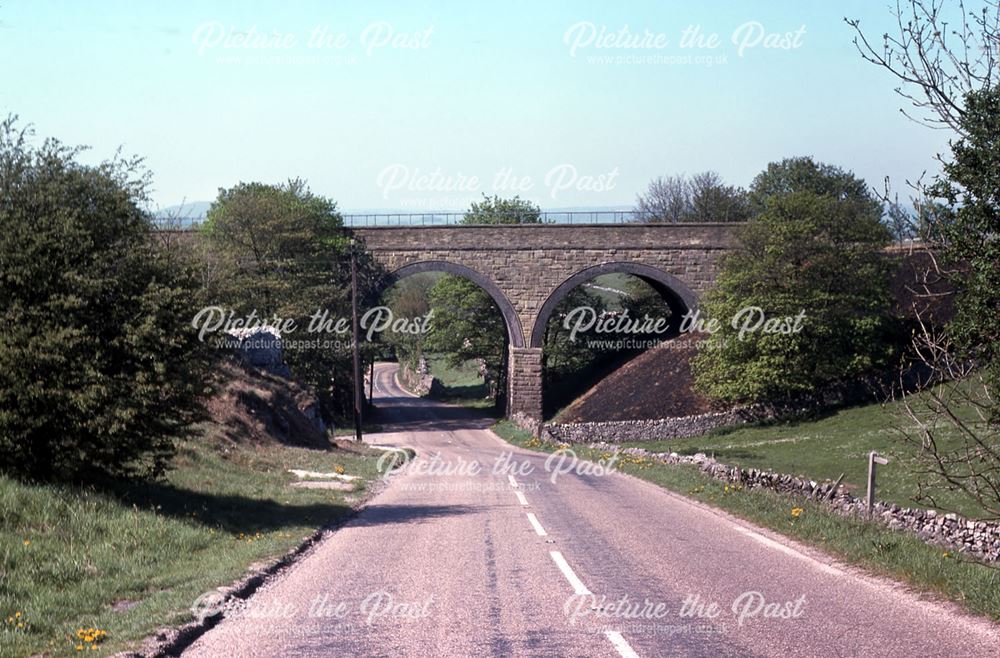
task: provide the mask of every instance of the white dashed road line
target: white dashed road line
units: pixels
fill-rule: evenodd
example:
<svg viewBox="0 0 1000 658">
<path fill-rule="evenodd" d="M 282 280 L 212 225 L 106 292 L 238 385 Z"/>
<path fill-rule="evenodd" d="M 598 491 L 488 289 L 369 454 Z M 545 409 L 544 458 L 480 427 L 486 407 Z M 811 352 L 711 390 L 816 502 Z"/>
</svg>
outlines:
<svg viewBox="0 0 1000 658">
<path fill-rule="evenodd" d="M 639 658 L 638 654 L 636 653 L 620 633 L 616 631 L 606 630 L 605 634 L 608 639 L 623 658 Z"/>
<path fill-rule="evenodd" d="M 593 595 L 583 583 L 568 564 L 561 552 L 557 551 L 550 551 L 550 555 L 553 560 L 573 589 L 576 595 Z M 632 648 L 619 631 L 606 630 L 605 635 L 622 658 L 640 658 Z M 534 513 L 526 512 L 527 517 L 537 535 L 543 537 L 548 535 Z M 514 491 L 515 495 L 522 506 L 528 506 L 527 499 L 521 491 Z M 509 484 L 517 490 L 518 485 L 513 475 L 508 475 Z"/>
<path fill-rule="evenodd" d="M 560 551 L 550 551 L 550 555 L 564 576 L 573 588 L 575 594 L 580 595 L 591 595 L 591 593 L 573 571 L 563 556 Z"/>
<path fill-rule="evenodd" d="M 546 536 L 547 534 L 535 515 L 530 512 L 526 514 L 528 519 L 535 531 L 538 536 Z"/>
</svg>

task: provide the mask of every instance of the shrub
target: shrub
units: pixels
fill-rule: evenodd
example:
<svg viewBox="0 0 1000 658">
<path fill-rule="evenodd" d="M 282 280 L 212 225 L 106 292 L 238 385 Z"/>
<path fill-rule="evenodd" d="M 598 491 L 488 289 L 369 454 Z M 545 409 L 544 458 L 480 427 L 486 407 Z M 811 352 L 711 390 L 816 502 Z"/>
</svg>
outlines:
<svg viewBox="0 0 1000 658">
<path fill-rule="evenodd" d="M 172 437 L 192 416 L 199 387 L 200 351 L 191 323 L 194 283 L 172 252 L 155 247 L 149 214 L 144 210 L 148 177 L 139 160 L 117 158 L 92 167 L 78 162 L 81 150 L 48 139 L 37 149 L 29 144 L 30 132 L 17 129 L 15 117 L 0 123 L 0 320 L 5 330 L 0 334 L 0 470 L 22 478 L 90 480 L 107 477 L 160 473 L 173 451 Z"/>
<path fill-rule="evenodd" d="M 729 401 L 780 401 L 887 367 L 895 349 L 888 335 L 893 326 L 889 317 L 889 278 L 884 250 L 891 236 L 880 220 L 881 211 L 860 180 L 835 167 L 813 163 L 810 159 L 795 159 L 771 166 L 755 182 L 753 193 L 762 211 L 739 232 L 739 249 L 723 259 L 716 287 L 704 300 L 703 314 L 720 322 L 719 330 L 702 343 L 692 365 L 698 388 L 713 397 Z M 779 322 L 769 331 L 740 332 L 747 315 L 738 315 L 752 306 L 761 310 L 766 318 Z"/>
</svg>

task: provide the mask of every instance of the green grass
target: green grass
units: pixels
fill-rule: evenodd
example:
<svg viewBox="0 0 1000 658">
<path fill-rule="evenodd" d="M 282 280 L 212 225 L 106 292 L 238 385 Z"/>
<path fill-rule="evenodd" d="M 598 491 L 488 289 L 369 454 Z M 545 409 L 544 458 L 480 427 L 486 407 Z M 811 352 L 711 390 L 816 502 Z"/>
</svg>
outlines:
<svg viewBox="0 0 1000 658">
<path fill-rule="evenodd" d="M 620 294 L 612 291 L 616 290 L 627 293 L 629 289 L 629 284 L 633 275 L 617 273 L 601 275 L 586 283 L 596 287 L 587 287 L 586 290 L 590 293 L 600 298 L 607 308 L 614 310 L 621 310 L 624 297 Z"/>
<path fill-rule="evenodd" d="M 1000 570 L 962 559 L 951 552 L 928 545 L 908 533 L 890 530 L 884 526 L 857 518 L 841 516 L 814 502 L 761 489 L 740 490 L 708 477 L 692 466 L 665 465 L 646 458 L 623 458 L 617 463 L 620 470 L 680 494 L 720 508 L 734 515 L 819 548 L 840 559 L 877 574 L 889 576 L 962 604 L 971 611 L 1000 621 Z M 500 421 L 493 430 L 507 441 L 531 449 L 552 451 L 555 446 L 537 440 L 507 421 Z M 583 459 L 605 459 L 608 453 L 595 451 L 582 446 L 573 446 L 574 451 Z M 790 514 L 795 506 L 804 511 L 796 519 Z"/>
<path fill-rule="evenodd" d="M 205 441 L 182 443 L 173 469 L 163 481 L 126 487 L 114 493 L 63 486 L 26 484 L 0 477 L 0 656 L 75 655 L 78 642 L 73 639 L 78 628 L 98 628 L 107 631 L 106 639 L 92 655 L 104 655 L 130 647 L 160 627 L 190 620 L 190 607 L 198 595 L 238 579 L 253 564 L 274 559 L 294 547 L 316 529 L 345 515 L 364 493 L 364 483 L 353 492 L 290 488 L 295 477 L 287 472 L 288 468 L 328 471 L 340 468 L 370 480 L 376 476 L 376 453 L 339 451 L 326 452 L 280 446 L 210 448 Z M 26 626 L 7 623 L 9 616 Z"/>
<path fill-rule="evenodd" d="M 486 385 L 478 373 L 478 363 L 474 360 L 467 360 L 458 367 L 451 365 L 446 355 L 425 355 L 429 371 L 441 385 L 442 392 L 434 397 L 440 400 L 465 406 L 480 407 L 484 408 L 492 406 L 493 402 L 486 398 Z"/>
<path fill-rule="evenodd" d="M 822 419 L 726 429 L 701 437 L 621 444 L 656 451 L 676 452 L 685 456 L 701 452 L 714 455 L 720 462 L 750 468 L 770 469 L 782 473 L 805 476 L 811 479 L 836 479 L 842 472 L 847 489 L 862 498 L 866 492 L 868 453 L 873 450 L 890 458 L 890 464 L 877 468 L 877 498 L 905 506 L 925 506 L 914 500 L 917 492 L 913 446 L 903 442 L 893 426 L 901 422 L 899 403 L 884 405 L 876 404 L 840 410 Z M 964 497 L 948 491 L 936 490 L 934 495 L 942 507 L 973 518 L 983 513 L 975 504 Z"/>
</svg>

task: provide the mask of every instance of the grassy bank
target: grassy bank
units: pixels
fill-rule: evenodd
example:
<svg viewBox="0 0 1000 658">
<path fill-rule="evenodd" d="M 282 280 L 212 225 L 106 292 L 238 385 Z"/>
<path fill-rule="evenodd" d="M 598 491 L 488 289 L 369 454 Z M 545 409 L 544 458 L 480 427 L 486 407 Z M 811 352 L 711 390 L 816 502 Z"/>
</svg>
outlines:
<svg viewBox="0 0 1000 658">
<path fill-rule="evenodd" d="M 859 519 L 839 516 L 817 503 L 764 490 L 739 490 L 704 475 L 693 466 L 670 466 L 642 458 L 618 461 L 618 469 L 683 495 L 720 508 L 734 515 L 822 549 L 844 561 L 878 574 L 890 576 L 925 591 L 932 592 L 964 605 L 971 611 L 1000 621 L 1000 571 L 961 559 L 951 552 L 927 545 L 914 536 Z M 537 440 L 507 421 L 500 421 L 493 430 L 510 443 L 545 452 L 556 447 Z M 581 446 L 573 446 L 581 458 L 596 459 L 606 457 L 607 453 L 594 451 Z M 796 517 L 791 514 L 794 508 L 803 509 Z"/>
<path fill-rule="evenodd" d="M 694 438 L 623 444 L 655 451 L 672 451 L 687 455 L 701 452 L 714 455 L 719 461 L 748 468 L 759 468 L 821 480 L 834 480 L 843 472 L 845 488 L 862 498 L 866 488 L 868 452 L 874 450 L 890 458 L 890 465 L 879 467 L 877 483 L 877 498 L 905 506 L 927 506 L 914 500 L 917 490 L 913 446 L 903 443 L 893 425 L 900 422 L 900 403 L 894 402 L 884 405 L 876 404 L 840 410 L 820 419 L 770 425 L 733 428 Z M 940 507 L 974 518 L 983 512 L 966 498 L 939 487 L 933 491 Z M 943 434 L 938 438 L 946 441 L 947 435 Z"/>
<path fill-rule="evenodd" d="M 474 360 L 468 360 L 457 366 L 453 366 L 445 355 L 432 354 L 426 356 L 429 371 L 440 385 L 440 392 L 434 395 L 435 399 L 450 403 L 479 408 L 486 408 L 494 405 L 491 400 L 486 399 L 486 386 L 478 371 L 478 363 Z"/>
<path fill-rule="evenodd" d="M 0 656 L 75 655 L 80 647 L 94 655 L 103 655 L 129 647 L 162 626 L 190 620 L 190 605 L 200 594 L 237 579 L 253 564 L 271 560 L 295 546 L 314 530 L 347 514 L 365 492 L 365 483 L 350 492 L 290 487 L 295 478 L 288 468 L 339 472 L 375 478 L 377 454 L 353 448 L 328 452 L 274 445 L 221 448 L 207 442 L 183 442 L 172 470 L 163 481 L 104 492 L 66 487 L 30 485 L 0 477 Z"/>
</svg>

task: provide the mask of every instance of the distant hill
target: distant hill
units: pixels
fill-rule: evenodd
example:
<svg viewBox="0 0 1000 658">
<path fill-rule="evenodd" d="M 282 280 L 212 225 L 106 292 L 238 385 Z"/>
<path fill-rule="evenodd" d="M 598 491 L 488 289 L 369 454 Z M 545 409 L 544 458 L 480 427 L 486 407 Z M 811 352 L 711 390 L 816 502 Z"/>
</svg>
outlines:
<svg viewBox="0 0 1000 658">
<path fill-rule="evenodd" d="M 169 206 L 158 210 L 153 213 L 154 219 L 161 223 L 176 224 L 183 227 L 202 222 L 206 216 L 212 202 L 208 201 L 199 201 Z"/>
</svg>

